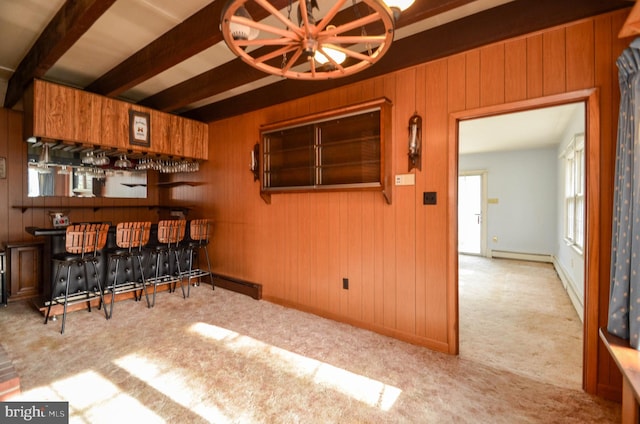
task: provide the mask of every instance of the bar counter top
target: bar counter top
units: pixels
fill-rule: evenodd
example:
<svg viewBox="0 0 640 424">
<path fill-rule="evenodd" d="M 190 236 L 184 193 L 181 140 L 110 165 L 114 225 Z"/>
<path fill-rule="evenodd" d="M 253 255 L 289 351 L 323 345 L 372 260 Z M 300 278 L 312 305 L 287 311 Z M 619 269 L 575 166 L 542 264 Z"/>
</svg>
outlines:
<svg viewBox="0 0 640 424">
<path fill-rule="evenodd" d="M 37 237 L 42 236 L 52 236 L 65 235 L 66 231 L 66 228 L 49 228 L 29 227 L 25 227 L 25 231 L 30 234 Z"/>
</svg>

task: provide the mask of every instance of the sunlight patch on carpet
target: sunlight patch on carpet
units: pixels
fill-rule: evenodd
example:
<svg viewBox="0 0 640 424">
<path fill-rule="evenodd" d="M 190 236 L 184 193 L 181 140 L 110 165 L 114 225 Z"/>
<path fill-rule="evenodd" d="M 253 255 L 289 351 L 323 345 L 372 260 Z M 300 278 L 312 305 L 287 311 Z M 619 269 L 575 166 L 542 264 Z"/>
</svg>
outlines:
<svg viewBox="0 0 640 424">
<path fill-rule="evenodd" d="M 226 348 L 238 353 L 258 349 L 269 356 L 269 364 L 275 363 L 282 366 L 281 368 L 300 377 L 310 377 L 315 384 L 330 388 L 370 406 L 376 407 L 384 411 L 389 411 L 403 391 L 398 388 L 350 371 L 271 345 L 233 331 L 213 325 L 204 323 L 197 323 L 190 326 L 190 331 L 208 339 L 212 339 L 223 343 Z"/>
<path fill-rule="evenodd" d="M 173 368 L 176 365 L 164 364 L 159 361 L 155 361 L 150 357 L 138 354 L 129 354 L 114 361 L 114 363 L 137 378 L 143 381 L 157 391 L 163 396 L 173 402 L 186 408 L 210 422 L 232 422 L 232 419 L 221 412 L 219 408 L 199 402 L 200 394 L 192 389 L 188 380 Z"/>
<path fill-rule="evenodd" d="M 96 423 L 130 422 L 163 423 L 164 420 L 137 400 L 124 393 L 115 385 L 105 377 L 93 371 L 86 371 L 70 377 L 55 381 L 47 386 L 42 386 L 22 393 L 18 398 L 24 400 L 49 401 L 64 401 L 69 402 L 69 412 L 75 419 L 80 419 L 85 422 Z"/>
</svg>

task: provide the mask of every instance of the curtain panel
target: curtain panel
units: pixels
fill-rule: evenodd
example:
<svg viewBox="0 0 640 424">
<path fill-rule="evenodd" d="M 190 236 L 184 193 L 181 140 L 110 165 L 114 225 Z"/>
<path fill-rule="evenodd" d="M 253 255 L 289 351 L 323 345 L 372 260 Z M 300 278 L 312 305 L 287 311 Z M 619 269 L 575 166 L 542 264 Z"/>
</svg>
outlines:
<svg viewBox="0 0 640 424">
<path fill-rule="evenodd" d="M 640 37 L 623 52 L 616 62 L 618 67 L 620 92 L 621 92 L 618 128 L 614 193 L 614 204 L 612 228 L 611 267 L 610 293 L 608 323 L 607 330 L 614 335 L 628 340 L 631 346 L 638 349 L 640 344 L 640 149 L 640 130 L 636 127 L 640 121 L 640 113 L 638 109 L 640 98 Z"/>
</svg>

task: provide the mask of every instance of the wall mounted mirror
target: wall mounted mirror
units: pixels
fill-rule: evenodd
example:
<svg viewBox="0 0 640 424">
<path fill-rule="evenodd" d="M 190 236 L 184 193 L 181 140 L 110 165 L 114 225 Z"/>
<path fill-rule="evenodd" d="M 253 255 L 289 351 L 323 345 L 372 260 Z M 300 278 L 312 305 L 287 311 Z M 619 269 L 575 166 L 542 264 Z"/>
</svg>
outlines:
<svg viewBox="0 0 640 424">
<path fill-rule="evenodd" d="M 45 144 L 34 145 L 28 143 L 28 197 L 56 196 L 61 197 L 97 197 L 120 198 L 147 198 L 147 170 L 134 170 L 129 160 L 123 155 L 112 157 L 108 156 L 105 152 L 67 149 L 62 148 L 54 149 Z M 129 167 L 114 167 L 117 161 L 119 165 L 129 165 Z"/>
</svg>

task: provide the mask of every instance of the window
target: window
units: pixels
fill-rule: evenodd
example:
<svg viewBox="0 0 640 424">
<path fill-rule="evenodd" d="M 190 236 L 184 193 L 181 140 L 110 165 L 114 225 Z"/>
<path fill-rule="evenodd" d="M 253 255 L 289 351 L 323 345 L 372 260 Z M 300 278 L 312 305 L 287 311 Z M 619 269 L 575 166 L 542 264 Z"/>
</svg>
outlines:
<svg viewBox="0 0 640 424">
<path fill-rule="evenodd" d="M 585 204 L 584 187 L 585 174 L 584 173 L 585 166 L 584 149 L 584 134 L 577 134 L 570 143 L 567 148 L 564 155 L 565 165 L 565 240 L 581 252 L 584 247 Z"/>
<path fill-rule="evenodd" d="M 384 166 L 385 138 L 385 131 L 389 131 L 390 105 L 385 99 L 346 108 L 336 111 L 262 127 L 261 134 L 262 146 L 262 192 L 311 191 L 327 189 L 376 189 L 380 190 L 384 188 Z"/>
</svg>

